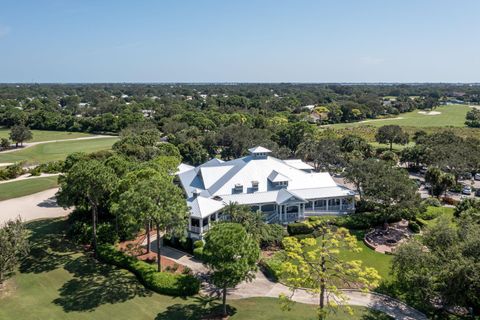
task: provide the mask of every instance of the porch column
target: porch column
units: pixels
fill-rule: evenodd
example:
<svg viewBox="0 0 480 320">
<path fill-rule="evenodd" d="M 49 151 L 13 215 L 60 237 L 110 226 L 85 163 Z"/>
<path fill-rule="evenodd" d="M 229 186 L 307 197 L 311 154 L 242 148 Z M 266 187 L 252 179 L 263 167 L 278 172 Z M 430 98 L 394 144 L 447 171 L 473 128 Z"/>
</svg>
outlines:
<svg viewBox="0 0 480 320">
<path fill-rule="evenodd" d="M 188 231 L 190 231 L 192 226 L 191 219 L 190 217 L 188 220 Z"/>
<path fill-rule="evenodd" d="M 312 200 L 312 211 L 315 211 L 315 200 Z"/>
<path fill-rule="evenodd" d="M 326 202 L 326 211 L 330 210 L 329 209 L 329 200 L 327 197 Z"/>
<path fill-rule="evenodd" d="M 203 218 L 200 218 L 199 220 L 200 232 L 198 233 L 203 234 Z"/>
<path fill-rule="evenodd" d="M 218 212 L 216 212 L 215 215 L 215 221 L 218 221 Z"/>
</svg>

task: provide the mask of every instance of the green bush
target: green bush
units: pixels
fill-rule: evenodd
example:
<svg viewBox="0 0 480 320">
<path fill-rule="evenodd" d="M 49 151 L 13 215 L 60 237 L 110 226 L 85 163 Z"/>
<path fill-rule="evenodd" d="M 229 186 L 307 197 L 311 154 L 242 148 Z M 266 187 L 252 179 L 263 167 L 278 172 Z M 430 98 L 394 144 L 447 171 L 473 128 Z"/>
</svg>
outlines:
<svg viewBox="0 0 480 320">
<path fill-rule="evenodd" d="M 119 239 L 115 231 L 115 230 L 114 226 L 108 223 L 102 223 L 97 226 L 97 239 L 98 243 L 110 244 L 114 244 L 118 242 L 120 240 Z"/>
<path fill-rule="evenodd" d="M 278 224 L 266 224 L 260 238 L 260 245 L 263 249 L 264 248 L 272 246 L 280 246 L 283 238 L 287 235 L 286 234 L 284 227 Z"/>
<path fill-rule="evenodd" d="M 193 276 L 186 274 L 176 274 L 165 272 L 157 272 L 155 267 L 147 263 L 130 256 L 128 256 L 117 250 L 111 245 L 104 244 L 97 247 L 97 257 L 102 261 L 128 270 L 133 273 L 144 286 L 158 293 L 173 296 L 188 296 L 198 294 L 200 287 L 200 281 Z"/>
<path fill-rule="evenodd" d="M 299 234 L 292 236 L 299 240 L 301 240 L 309 238 L 313 238 L 315 237 L 314 234 Z"/>
<path fill-rule="evenodd" d="M 193 240 L 190 238 L 180 239 L 173 237 L 169 238 L 165 237 L 163 242 L 165 246 L 166 245 L 170 246 L 179 250 L 184 251 L 189 253 L 193 253 Z"/>
<path fill-rule="evenodd" d="M 284 260 L 284 254 L 281 250 L 270 257 L 270 258 L 266 259 L 262 259 L 259 264 L 265 273 L 275 281 L 278 281 L 279 278 L 281 273 L 281 265 Z"/>
<path fill-rule="evenodd" d="M 292 223 L 287 226 L 287 230 L 289 235 L 291 236 L 303 234 L 310 234 L 314 231 L 313 227 L 305 223 L 300 222 L 298 223 Z"/>
<path fill-rule="evenodd" d="M 443 207 L 428 206 L 424 212 L 419 213 L 417 217 L 420 218 L 424 220 L 432 220 L 444 214 L 445 211 Z"/>
<path fill-rule="evenodd" d="M 202 260 L 203 256 L 203 247 L 198 247 L 194 249 L 193 248 L 193 253 L 194 257 L 200 260 Z"/>
<path fill-rule="evenodd" d="M 204 241 L 202 240 L 196 240 L 193 244 L 194 249 L 201 248 L 205 247 L 204 246 Z"/>
<path fill-rule="evenodd" d="M 441 203 L 438 199 L 433 197 L 430 197 L 422 201 L 422 204 L 426 206 L 427 207 L 431 207 L 429 206 L 436 207 L 441 207 Z"/>
<path fill-rule="evenodd" d="M 414 221 L 410 221 L 409 224 L 409 229 L 414 233 L 419 233 L 421 229 L 420 225 L 416 222 Z"/>
</svg>

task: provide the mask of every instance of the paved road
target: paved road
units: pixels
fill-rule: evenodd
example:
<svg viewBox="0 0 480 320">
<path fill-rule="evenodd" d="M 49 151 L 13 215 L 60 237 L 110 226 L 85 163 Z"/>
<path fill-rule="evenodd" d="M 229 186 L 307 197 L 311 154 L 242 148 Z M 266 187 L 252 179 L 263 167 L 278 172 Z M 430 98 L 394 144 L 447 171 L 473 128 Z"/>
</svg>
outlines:
<svg viewBox="0 0 480 320">
<path fill-rule="evenodd" d="M 58 188 L 53 188 L 37 193 L 22 197 L 1 201 L 0 202 L 0 225 L 9 219 L 13 219 L 19 216 L 25 221 L 28 221 L 43 218 L 52 218 L 66 216 L 71 212 L 71 209 L 65 210 L 57 205 L 55 198 L 55 194 L 58 190 Z"/>
</svg>

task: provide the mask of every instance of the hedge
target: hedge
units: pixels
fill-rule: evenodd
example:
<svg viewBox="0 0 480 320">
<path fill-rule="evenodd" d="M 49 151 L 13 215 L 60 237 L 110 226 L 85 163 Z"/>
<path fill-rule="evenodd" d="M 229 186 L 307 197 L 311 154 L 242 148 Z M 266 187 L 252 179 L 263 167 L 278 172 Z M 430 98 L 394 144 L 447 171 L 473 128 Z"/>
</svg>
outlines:
<svg viewBox="0 0 480 320">
<path fill-rule="evenodd" d="M 310 234 L 314 231 L 313 227 L 307 224 L 303 223 L 292 223 L 287 226 L 287 228 L 288 234 L 291 236 L 302 234 Z"/>
<path fill-rule="evenodd" d="M 185 274 L 176 274 L 165 272 L 157 272 L 155 267 L 145 262 L 139 260 L 134 257 L 129 256 L 119 251 L 111 245 L 100 245 L 97 249 L 97 256 L 102 261 L 116 266 L 128 270 L 133 273 L 144 286 L 158 293 L 173 296 L 188 296 L 198 294 L 200 287 L 200 281 L 193 276 Z"/>
</svg>

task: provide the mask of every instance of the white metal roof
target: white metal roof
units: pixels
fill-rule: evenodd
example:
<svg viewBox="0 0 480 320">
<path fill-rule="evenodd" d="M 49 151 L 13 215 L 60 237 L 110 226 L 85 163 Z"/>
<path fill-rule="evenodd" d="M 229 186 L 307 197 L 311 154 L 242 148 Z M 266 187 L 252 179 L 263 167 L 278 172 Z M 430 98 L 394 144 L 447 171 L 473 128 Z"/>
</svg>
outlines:
<svg viewBox="0 0 480 320">
<path fill-rule="evenodd" d="M 282 160 L 268 156 L 259 158 L 253 155 L 225 162 L 218 159 L 213 159 L 197 167 L 180 165 L 178 175 L 189 200 L 186 200 L 192 208 L 192 216 L 204 217 L 221 209 L 227 202 L 235 202 L 242 204 L 281 203 L 294 196 L 298 201 L 326 197 L 347 196 L 355 194 L 351 190 L 338 186 L 328 172 L 319 173 L 303 171 L 312 167 L 298 159 Z M 262 147 L 251 148 L 250 152 L 265 152 L 269 150 Z M 288 181 L 288 186 L 280 187 L 273 182 Z M 243 185 L 243 192 L 239 192 L 235 185 Z M 198 189 L 197 198 L 193 198 L 193 191 Z M 253 186 L 252 181 L 257 181 L 259 185 Z M 211 199 L 218 196 L 221 201 Z"/>
<path fill-rule="evenodd" d="M 259 146 L 252 148 L 248 149 L 249 152 L 252 153 L 269 153 L 272 151 L 268 149 L 260 146 Z"/>
<path fill-rule="evenodd" d="M 197 197 L 188 199 L 186 204 L 190 207 L 191 217 L 204 218 L 210 215 L 223 208 L 225 204 L 221 201 L 217 201 L 206 197 L 197 196 Z"/>
<path fill-rule="evenodd" d="M 285 163 L 297 169 L 304 170 L 313 170 L 314 168 L 310 165 L 306 163 L 299 159 L 291 159 L 287 160 L 283 160 Z"/>
</svg>

